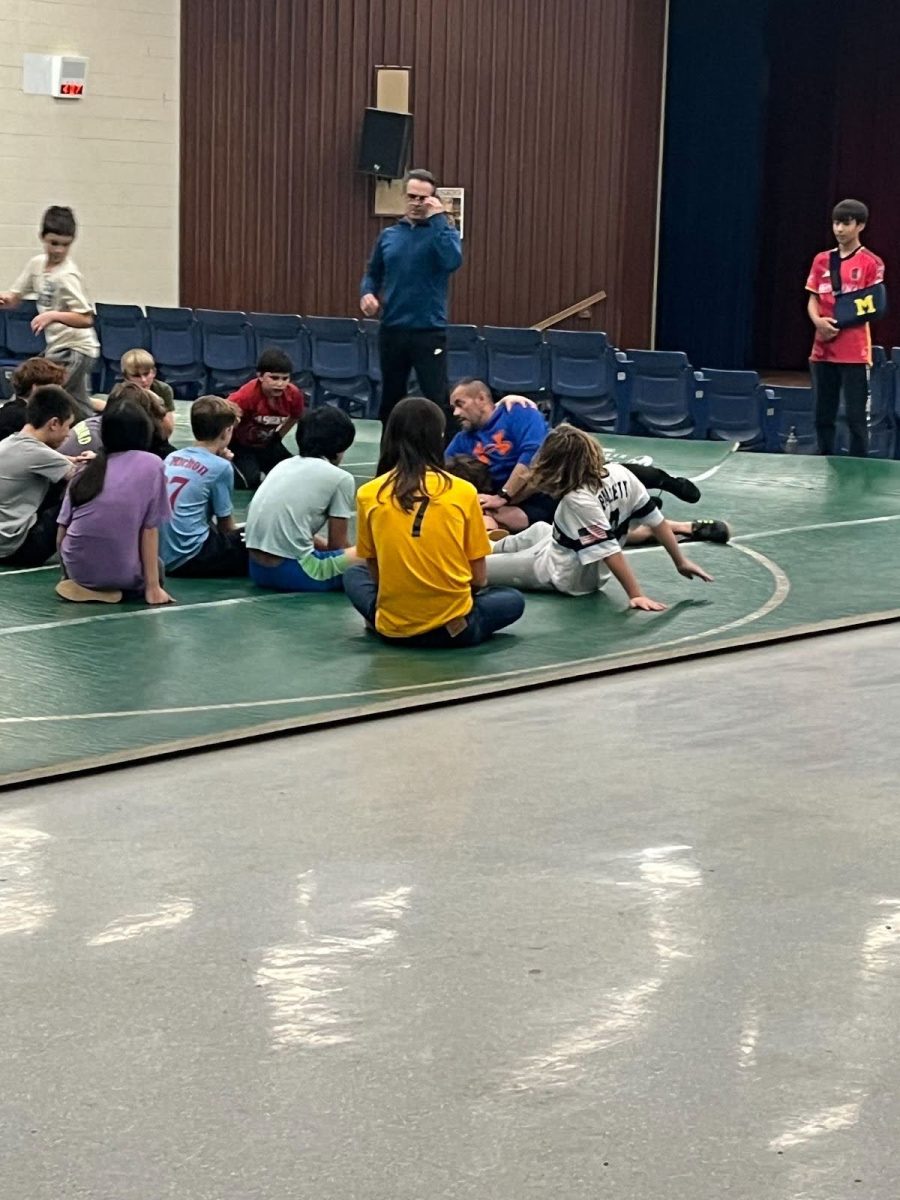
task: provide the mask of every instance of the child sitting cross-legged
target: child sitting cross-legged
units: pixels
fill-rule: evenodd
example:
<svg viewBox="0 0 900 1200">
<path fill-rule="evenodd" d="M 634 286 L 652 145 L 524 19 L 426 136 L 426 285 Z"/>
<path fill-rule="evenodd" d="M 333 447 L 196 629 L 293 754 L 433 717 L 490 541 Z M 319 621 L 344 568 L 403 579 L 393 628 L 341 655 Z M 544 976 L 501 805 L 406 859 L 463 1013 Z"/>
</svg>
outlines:
<svg viewBox="0 0 900 1200">
<path fill-rule="evenodd" d="M 163 401 L 154 393 L 133 382 L 120 382 L 112 388 L 106 402 L 106 408 L 112 407 L 121 402 L 128 401 L 142 408 L 151 419 L 153 429 L 149 452 L 164 460 L 174 449 L 170 441 L 175 427 L 175 414 L 165 409 Z M 73 455 L 102 449 L 102 414 L 97 414 L 75 424 L 60 452 Z"/>
<path fill-rule="evenodd" d="M 14 394 L 12 398 L 0 406 L 0 441 L 23 428 L 27 422 L 26 409 L 28 400 L 38 387 L 53 385 L 62 386 L 66 376 L 66 370 L 61 364 L 42 357 L 33 357 L 19 364 L 12 373 L 10 380 Z"/>
<path fill-rule="evenodd" d="M 240 410 L 231 401 L 208 394 L 193 402 L 190 415 L 194 444 L 169 454 L 164 465 L 172 513 L 170 521 L 162 527 L 161 538 L 162 557 L 168 574 L 186 577 L 209 578 L 245 577 L 247 573 L 247 553 L 232 515 L 234 474 L 228 448 L 235 425 L 240 419 Z"/>
<path fill-rule="evenodd" d="M 164 604 L 173 600 L 162 587 L 159 554 L 159 528 L 170 516 L 163 461 L 149 452 L 153 430 L 152 421 L 143 408 L 126 399 L 106 409 L 101 419 L 102 448 L 70 485 L 58 517 L 58 546 L 66 577 L 56 587 L 57 594 L 66 600 L 118 602 L 126 593 L 130 599 L 141 595 L 149 605 Z"/>
<path fill-rule="evenodd" d="M 355 479 L 338 465 L 355 438 L 355 427 L 349 417 L 337 408 L 325 406 L 304 414 L 297 431 L 298 456 L 277 464 L 266 476 L 252 500 L 248 513 L 245 538 L 249 553 L 249 576 L 259 586 L 285 591 L 319 592 L 341 590 L 343 575 L 355 554 L 348 546 L 348 527 L 355 508 Z M 317 535 L 325 528 L 325 538 Z"/>
<path fill-rule="evenodd" d="M 58 451 L 68 435 L 74 413 L 73 403 L 68 393 L 59 385 L 44 385 L 36 388 L 26 404 L 26 425 L 0 441 L 0 561 L 5 565 L 27 568 L 39 567 L 55 553 L 57 522 L 66 482 L 85 459 L 68 457 Z"/>
<path fill-rule="evenodd" d="M 399 646 L 441 649 L 475 646 L 520 619 L 524 610 L 524 597 L 512 588 L 485 588 L 485 564 L 490 548 L 477 493 L 471 484 L 447 474 L 444 461 L 445 414 L 427 398 L 407 397 L 394 406 L 387 421 L 376 478 L 360 487 L 357 499 L 357 555 L 361 560 L 344 577 L 344 591 L 366 622 L 385 642 Z"/>
<path fill-rule="evenodd" d="M 167 383 L 158 379 L 155 361 L 151 353 L 142 348 L 128 350 L 120 359 L 120 368 L 124 382 L 133 383 L 153 393 L 162 401 L 166 412 L 175 412 L 174 393 L 172 387 Z"/>
<path fill-rule="evenodd" d="M 282 441 L 306 411 L 304 393 L 291 382 L 293 367 L 291 360 L 283 351 L 275 347 L 268 347 L 262 351 L 257 363 L 257 376 L 227 397 L 240 408 L 242 417 L 233 437 L 234 466 L 237 487 L 253 490 L 258 487 L 264 474 L 270 473 L 276 465 L 291 457 Z"/>
</svg>

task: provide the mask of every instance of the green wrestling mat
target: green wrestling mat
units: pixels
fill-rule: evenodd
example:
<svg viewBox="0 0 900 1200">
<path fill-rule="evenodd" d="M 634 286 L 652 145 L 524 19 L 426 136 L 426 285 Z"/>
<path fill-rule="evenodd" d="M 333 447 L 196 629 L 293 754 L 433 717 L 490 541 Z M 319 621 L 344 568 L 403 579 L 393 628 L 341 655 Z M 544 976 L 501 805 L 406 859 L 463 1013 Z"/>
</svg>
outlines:
<svg viewBox="0 0 900 1200">
<path fill-rule="evenodd" d="M 661 549 L 635 550 L 632 563 L 647 593 L 671 605 L 663 614 L 627 611 L 622 591 L 611 581 L 606 593 L 586 598 L 529 595 L 524 619 L 486 645 L 451 654 L 387 647 L 365 633 L 360 619 L 341 594 L 296 596 L 262 592 L 247 582 L 171 581 L 177 605 L 155 610 L 135 603 L 100 609 L 66 605 L 55 597 L 56 568 L 0 572 L 0 639 L 4 669 L 0 700 L 0 786 L 278 732 L 480 696 L 710 652 L 899 617 L 900 560 L 894 549 L 900 523 L 900 463 L 732 453 L 725 444 L 606 438 L 610 458 L 649 456 L 672 473 L 698 479 L 704 497 L 696 507 L 665 497 L 665 511 L 671 518 L 720 517 L 730 521 L 736 536 L 731 546 L 694 545 L 689 554 L 716 577 L 710 586 L 679 578 Z M 363 480 L 374 473 L 379 426 L 363 421 L 345 465 Z"/>
</svg>

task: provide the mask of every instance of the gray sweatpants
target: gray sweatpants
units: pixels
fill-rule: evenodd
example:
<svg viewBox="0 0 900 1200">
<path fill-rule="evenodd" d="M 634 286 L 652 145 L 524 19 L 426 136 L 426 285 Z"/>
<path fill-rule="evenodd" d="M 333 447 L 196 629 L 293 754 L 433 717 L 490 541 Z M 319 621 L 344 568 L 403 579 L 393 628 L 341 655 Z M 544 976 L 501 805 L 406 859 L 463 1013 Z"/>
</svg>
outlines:
<svg viewBox="0 0 900 1200">
<path fill-rule="evenodd" d="M 539 564 L 552 539 L 552 526 L 546 522 L 536 522 L 520 533 L 509 535 L 493 545 L 491 555 L 486 558 L 487 581 L 490 586 L 508 586 L 531 591 L 555 591 L 554 587 L 547 579 L 547 572 L 540 570 Z"/>
<path fill-rule="evenodd" d="M 67 371 L 67 377 L 63 385 L 74 401 L 77 409 L 76 421 L 96 414 L 91 402 L 91 376 L 97 359 L 74 349 L 61 349 L 46 353 L 45 357 L 64 366 Z"/>
</svg>

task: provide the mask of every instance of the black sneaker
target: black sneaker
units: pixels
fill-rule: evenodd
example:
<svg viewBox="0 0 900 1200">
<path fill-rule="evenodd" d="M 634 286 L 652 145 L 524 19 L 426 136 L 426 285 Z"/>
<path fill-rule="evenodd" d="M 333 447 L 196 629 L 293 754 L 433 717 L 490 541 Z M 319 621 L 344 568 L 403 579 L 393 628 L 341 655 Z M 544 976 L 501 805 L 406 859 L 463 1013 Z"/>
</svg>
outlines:
<svg viewBox="0 0 900 1200">
<path fill-rule="evenodd" d="M 731 536 L 731 530 L 728 524 L 722 520 L 703 519 L 692 521 L 689 540 L 696 541 L 703 541 L 721 544 L 727 543 Z"/>
<path fill-rule="evenodd" d="M 701 499 L 701 491 L 693 481 L 685 477 L 668 477 L 663 488 L 679 499 L 689 504 L 695 504 Z"/>
</svg>

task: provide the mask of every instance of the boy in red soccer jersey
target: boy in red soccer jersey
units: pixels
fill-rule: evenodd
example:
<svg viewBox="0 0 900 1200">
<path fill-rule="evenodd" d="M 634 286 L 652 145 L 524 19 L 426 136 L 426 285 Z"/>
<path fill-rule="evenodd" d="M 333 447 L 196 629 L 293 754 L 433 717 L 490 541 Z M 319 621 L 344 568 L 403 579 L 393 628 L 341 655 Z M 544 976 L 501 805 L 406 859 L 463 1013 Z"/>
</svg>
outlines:
<svg viewBox="0 0 900 1200">
<path fill-rule="evenodd" d="M 834 454 L 835 424 L 842 390 L 850 438 L 849 454 L 864 458 L 868 451 L 867 408 L 869 367 L 871 363 L 871 337 L 868 322 L 840 329 L 835 319 L 835 293 L 832 275 L 832 251 L 824 251 L 815 256 L 806 284 L 809 295 L 807 310 L 816 332 L 810 359 L 810 368 L 815 401 L 815 421 L 819 454 Z M 835 265 L 840 277 L 840 293 L 859 291 L 882 282 L 884 277 L 884 261 L 860 244 L 860 235 L 868 220 L 868 207 L 858 200 L 844 200 L 834 207 L 832 225 L 837 245 Z"/>
<path fill-rule="evenodd" d="M 303 415 L 305 404 L 303 392 L 290 381 L 294 365 L 284 352 L 274 347 L 263 350 L 257 364 L 257 376 L 228 397 L 242 412 L 241 420 L 235 428 L 231 443 L 236 486 L 254 489 L 258 486 L 264 473 L 268 473 L 280 462 L 291 457 L 282 440 Z"/>
</svg>

